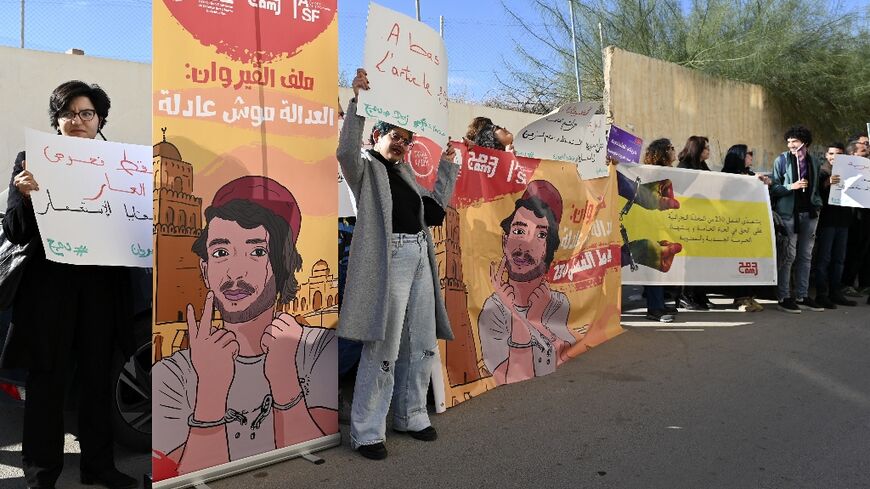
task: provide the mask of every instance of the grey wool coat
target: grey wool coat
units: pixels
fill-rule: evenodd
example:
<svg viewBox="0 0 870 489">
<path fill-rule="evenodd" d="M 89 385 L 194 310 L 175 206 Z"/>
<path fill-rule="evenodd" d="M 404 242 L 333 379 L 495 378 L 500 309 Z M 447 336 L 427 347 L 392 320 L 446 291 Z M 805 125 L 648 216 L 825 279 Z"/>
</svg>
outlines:
<svg viewBox="0 0 870 489">
<path fill-rule="evenodd" d="M 337 334 L 341 337 L 359 341 L 384 341 L 387 321 L 389 283 L 387 271 L 390 266 L 389 245 L 392 233 L 392 199 L 387 171 L 384 165 L 360 148 L 365 118 L 357 115 L 356 100 L 350 100 L 338 144 L 337 157 L 345 179 L 356 199 L 358 212 L 350 251 L 346 283 Z M 402 178 L 421 196 L 429 196 L 445 208 L 450 200 L 460 167 L 443 159 L 439 164 L 437 179 L 434 191 L 430 192 L 420 186 L 406 162 L 400 168 Z M 452 340 L 453 336 L 441 292 L 435 252 L 431 234 L 424 220 L 422 201 L 418 217 L 425 232 L 435 296 L 436 338 Z"/>
</svg>

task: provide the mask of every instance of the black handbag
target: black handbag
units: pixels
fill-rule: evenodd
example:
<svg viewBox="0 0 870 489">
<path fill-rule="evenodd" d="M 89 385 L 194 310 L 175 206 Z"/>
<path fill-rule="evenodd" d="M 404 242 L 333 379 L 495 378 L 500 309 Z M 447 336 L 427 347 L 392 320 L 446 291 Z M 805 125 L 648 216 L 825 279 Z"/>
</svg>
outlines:
<svg viewBox="0 0 870 489">
<path fill-rule="evenodd" d="M 0 226 L 0 310 L 5 310 L 10 308 L 13 304 L 18 287 L 21 281 L 26 263 L 30 257 L 33 246 L 32 241 L 24 245 L 15 244 L 11 242 L 6 238 L 5 233 Z"/>
</svg>

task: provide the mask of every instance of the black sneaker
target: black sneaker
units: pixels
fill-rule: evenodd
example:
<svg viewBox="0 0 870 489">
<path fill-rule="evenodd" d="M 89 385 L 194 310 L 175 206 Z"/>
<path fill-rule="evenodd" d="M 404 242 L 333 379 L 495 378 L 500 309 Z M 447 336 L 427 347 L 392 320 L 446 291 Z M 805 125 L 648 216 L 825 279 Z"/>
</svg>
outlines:
<svg viewBox="0 0 870 489">
<path fill-rule="evenodd" d="M 777 309 L 784 312 L 797 314 L 801 313 L 801 310 L 792 298 L 786 298 L 778 302 Z"/>
<path fill-rule="evenodd" d="M 825 309 L 835 309 L 837 308 L 835 304 L 832 299 L 825 295 L 816 295 L 815 302 L 820 306 Z"/>
<path fill-rule="evenodd" d="M 424 441 L 433 441 L 437 439 L 437 430 L 432 426 L 428 427 L 418 431 L 411 431 L 393 430 L 399 433 L 409 434 L 413 439 Z"/>
<path fill-rule="evenodd" d="M 676 315 L 678 311 L 678 310 L 676 306 L 667 306 L 667 304 L 664 308 L 664 312 L 672 315 Z"/>
<path fill-rule="evenodd" d="M 841 294 L 835 294 L 830 297 L 832 303 L 839 305 L 851 307 L 857 306 L 857 302 L 849 299 Z"/>
<path fill-rule="evenodd" d="M 374 460 L 384 460 L 387 456 L 387 451 L 385 447 L 385 444 L 381 442 L 369 445 L 362 445 L 356 449 L 363 457 Z"/>
<path fill-rule="evenodd" d="M 692 298 L 682 296 L 679 300 L 679 306 L 684 308 L 688 310 L 694 311 L 709 310 L 709 308 L 706 304 L 702 304 L 697 302 Z"/>
<path fill-rule="evenodd" d="M 807 296 L 806 298 L 796 301 L 796 305 L 802 310 L 807 310 L 819 312 L 824 311 L 824 308 L 811 298 Z"/>
<path fill-rule="evenodd" d="M 665 323 L 669 323 L 674 321 L 675 315 L 664 310 L 650 310 L 646 315 L 646 319 L 660 322 Z"/>
</svg>

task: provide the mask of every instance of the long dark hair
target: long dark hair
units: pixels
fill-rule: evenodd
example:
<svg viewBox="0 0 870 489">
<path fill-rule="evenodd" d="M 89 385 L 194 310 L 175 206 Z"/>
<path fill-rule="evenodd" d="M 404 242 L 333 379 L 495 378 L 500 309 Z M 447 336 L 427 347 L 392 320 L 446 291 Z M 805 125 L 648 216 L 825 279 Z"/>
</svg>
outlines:
<svg viewBox="0 0 870 489">
<path fill-rule="evenodd" d="M 50 96 L 49 105 L 49 110 L 50 124 L 60 135 L 58 119 L 60 113 L 67 109 L 72 101 L 80 96 L 84 96 L 88 98 L 94 106 L 96 113 L 99 118 L 98 133 L 104 140 L 107 139 L 103 135 L 101 131 L 106 124 L 111 102 L 106 92 L 96 84 L 90 84 L 77 80 L 72 80 L 63 83 L 53 90 Z"/>
<path fill-rule="evenodd" d="M 746 166 L 745 161 L 746 156 L 749 152 L 748 146 L 744 144 L 738 144 L 730 147 L 724 159 L 722 172 L 736 174 L 753 174 Z"/>
<path fill-rule="evenodd" d="M 696 169 L 707 169 L 706 163 L 700 158 L 709 141 L 707 137 L 701 136 L 690 136 L 686 142 L 685 147 L 679 152 L 678 159 L 681 166 Z"/>
</svg>

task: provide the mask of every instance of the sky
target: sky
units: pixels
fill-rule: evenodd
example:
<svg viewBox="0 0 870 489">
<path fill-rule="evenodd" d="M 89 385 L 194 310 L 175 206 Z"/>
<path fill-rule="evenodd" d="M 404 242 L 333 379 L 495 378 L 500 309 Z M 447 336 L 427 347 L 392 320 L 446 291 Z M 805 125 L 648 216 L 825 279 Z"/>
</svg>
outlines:
<svg viewBox="0 0 870 489">
<path fill-rule="evenodd" d="M 25 0 L 25 48 L 61 52 L 73 47 L 82 49 L 89 55 L 147 63 L 151 63 L 151 0 Z M 445 39 L 449 56 L 450 88 L 452 94 L 477 99 L 485 97 L 496 84 L 494 74 L 502 65 L 502 57 L 510 57 L 514 51 L 514 38 L 522 38 L 522 31 L 503 9 L 500 0 L 420 0 L 422 20 L 438 31 L 439 15 L 445 16 Z M 366 0 L 338 0 L 339 24 L 339 72 L 345 72 L 350 79 L 361 62 L 368 5 Z M 18 47 L 20 40 L 20 0 L 0 0 L 0 45 Z M 415 0 L 379 0 L 379 4 L 415 18 Z M 531 15 L 527 0 L 509 0 L 511 7 L 524 15 Z"/>
<path fill-rule="evenodd" d="M 89 55 L 147 63 L 151 63 L 151 0 L 25 0 L 25 48 L 62 52 L 73 47 L 82 49 Z M 517 40 L 526 40 L 530 37 L 505 10 L 500 0 L 420 0 L 422 21 L 437 31 L 440 15 L 445 17 L 445 41 L 449 59 L 449 89 L 452 96 L 470 100 L 480 100 L 495 94 L 499 86 L 495 73 L 505 73 L 504 60 L 514 58 Z M 367 0 L 338 0 L 339 24 L 339 72 L 349 80 L 362 61 L 363 46 L 368 5 Z M 20 39 L 20 0 L 0 0 L 0 45 L 18 47 Z M 533 24 L 541 25 L 541 20 L 530 6 L 530 0 L 505 0 L 510 8 Z M 415 0 L 378 0 L 379 4 L 410 16 L 415 17 Z M 870 8 L 870 0 L 830 0 L 841 3 L 843 9 Z M 558 5 L 567 6 L 567 0 L 552 0 Z"/>
</svg>

